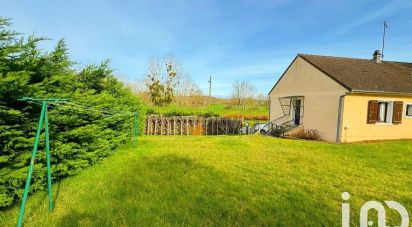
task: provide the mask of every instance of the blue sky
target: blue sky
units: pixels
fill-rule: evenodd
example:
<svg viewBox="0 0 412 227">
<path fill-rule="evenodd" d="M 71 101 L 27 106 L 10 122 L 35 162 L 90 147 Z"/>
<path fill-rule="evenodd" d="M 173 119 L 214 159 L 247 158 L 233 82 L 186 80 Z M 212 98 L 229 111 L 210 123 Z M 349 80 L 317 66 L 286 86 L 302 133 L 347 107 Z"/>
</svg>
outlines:
<svg viewBox="0 0 412 227">
<path fill-rule="evenodd" d="M 267 93 L 297 53 L 304 53 L 366 58 L 370 58 L 374 49 L 381 49 L 382 23 L 386 19 L 389 25 L 385 50 L 385 60 L 412 61 L 412 1 L 406 0 L 382 1 L 378 0 L 316 1 L 297 1 L 289 0 L 269 1 L 239 0 L 235 1 L 227 0 L 158 1 L 154 0 L 136 1 L 51 1 L 40 0 L 34 1 L 8 1 L 0 0 L 0 15 L 13 18 L 14 29 L 27 34 L 33 33 L 51 38 L 42 48 L 51 49 L 59 38 L 66 39 L 72 58 L 83 64 L 98 63 L 104 59 L 111 58 L 111 64 L 121 76 L 131 81 L 144 77 L 146 64 L 149 59 L 166 55 L 172 53 L 182 61 L 184 69 L 202 89 L 207 94 L 208 76 L 212 74 L 213 82 L 212 94 L 216 96 L 230 96 L 233 82 L 245 79 L 254 84 L 260 93 Z"/>
</svg>

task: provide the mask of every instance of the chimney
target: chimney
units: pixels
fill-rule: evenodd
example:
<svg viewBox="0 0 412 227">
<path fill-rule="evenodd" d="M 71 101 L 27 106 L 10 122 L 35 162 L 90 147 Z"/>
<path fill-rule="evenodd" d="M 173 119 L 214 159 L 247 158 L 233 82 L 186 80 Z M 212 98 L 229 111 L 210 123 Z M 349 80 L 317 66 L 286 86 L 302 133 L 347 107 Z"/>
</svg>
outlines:
<svg viewBox="0 0 412 227">
<path fill-rule="evenodd" d="M 381 63 L 382 54 L 381 54 L 380 50 L 375 50 L 373 54 L 373 61 L 376 63 Z"/>
</svg>

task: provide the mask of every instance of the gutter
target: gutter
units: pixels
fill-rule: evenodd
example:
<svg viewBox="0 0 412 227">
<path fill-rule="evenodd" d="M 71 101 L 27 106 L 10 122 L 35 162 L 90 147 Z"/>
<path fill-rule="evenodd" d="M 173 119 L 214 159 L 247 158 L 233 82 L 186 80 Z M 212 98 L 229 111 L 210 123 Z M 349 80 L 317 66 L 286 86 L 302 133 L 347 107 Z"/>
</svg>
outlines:
<svg viewBox="0 0 412 227">
<path fill-rule="evenodd" d="M 397 95 L 408 96 L 412 96 L 412 93 L 408 92 L 394 92 L 378 91 L 362 90 L 353 90 L 348 93 L 350 94 L 370 94 L 383 95 L 381 94 L 390 95 Z"/>
<path fill-rule="evenodd" d="M 269 122 L 271 122 L 270 115 L 271 117 L 271 97 L 272 96 L 268 95 L 269 101 Z"/>
<path fill-rule="evenodd" d="M 339 98 L 338 114 L 337 125 L 336 139 L 336 143 L 340 144 L 342 140 L 341 136 L 342 128 L 343 111 L 344 107 L 344 99 L 346 95 L 352 93 L 350 92 L 349 92 L 344 95 L 341 95 Z"/>
</svg>

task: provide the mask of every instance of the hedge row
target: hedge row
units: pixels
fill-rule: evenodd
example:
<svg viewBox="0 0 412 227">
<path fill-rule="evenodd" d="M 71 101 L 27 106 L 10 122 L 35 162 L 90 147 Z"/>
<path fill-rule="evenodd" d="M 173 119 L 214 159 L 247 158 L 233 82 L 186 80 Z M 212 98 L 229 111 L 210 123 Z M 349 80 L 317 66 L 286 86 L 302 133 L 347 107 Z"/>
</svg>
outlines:
<svg viewBox="0 0 412 227">
<path fill-rule="evenodd" d="M 19 97 L 62 97 L 71 99 L 70 103 L 62 103 L 50 104 L 49 113 L 52 165 L 52 176 L 54 181 L 69 176 L 74 175 L 86 167 L 111 154 L 115 147 L 129 140 L 132 134 L 133 118 L 129 113 L 138 111 L 139 119 L 139 133 L 144 129 L 145 108 L 141 101 L 119 82 L 114 76 L 106 61 L 99 65 L 92 65 L 81 68 L 70 59 L 64 40 L 60 40 L 53 51 L 47 52 L 40 49 L 37 44 L 44 39 L 32 36 L 25 38 L 18 33 L 9 29 L 10 21 L 0 17 L 0 208 L 9 206 L 19 200 L 22 195 L 41 106 L 37 103 L 30 103 L 18 101 Z M 44 135 L 42 134 L 37 157 L 35 163 L 31 188 L 31 192 L 47 188 L 45 168 Z"/>
</svg>

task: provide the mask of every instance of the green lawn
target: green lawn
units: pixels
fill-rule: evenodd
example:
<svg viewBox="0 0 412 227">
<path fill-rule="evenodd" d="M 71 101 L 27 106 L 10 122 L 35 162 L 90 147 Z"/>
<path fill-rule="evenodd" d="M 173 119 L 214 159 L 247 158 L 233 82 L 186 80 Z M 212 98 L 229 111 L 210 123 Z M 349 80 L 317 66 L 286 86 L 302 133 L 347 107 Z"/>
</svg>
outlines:
<svg viewBox="0 0 412 227">
<path fill-rule="evenodd" d="M 341 192 L 348 191 L 351 195 L 351 221 L 358 226 L 359 208 L 365 202 L 371 200 L 394 200 L 404 204 L 412 217 L 412 141 L 400 141 L 339 145 L 315 142 L 279 139 L 258 135 L 251 136 L 185 136 L 147 136 L 141 137 L 137 148 L 130 145 L 120 149 L 111 157 L 75 176 L 53 185 L 56 207 L 53 213 L 48 213 L 46 192 L 37 193 L 29 198 L 25 219 L 26 226 L 169 226 L 189 226 L 210 225 L 217 226 L 240 225 L 323 226 L 341 226 Z M 17 221 L 18 205 L 11 209 L 0 213 L 0 225 L 13 226 Z M 390 226 L 398 224 L 399 218 L 396 214 L 388 212 Z"/>
</svg>

